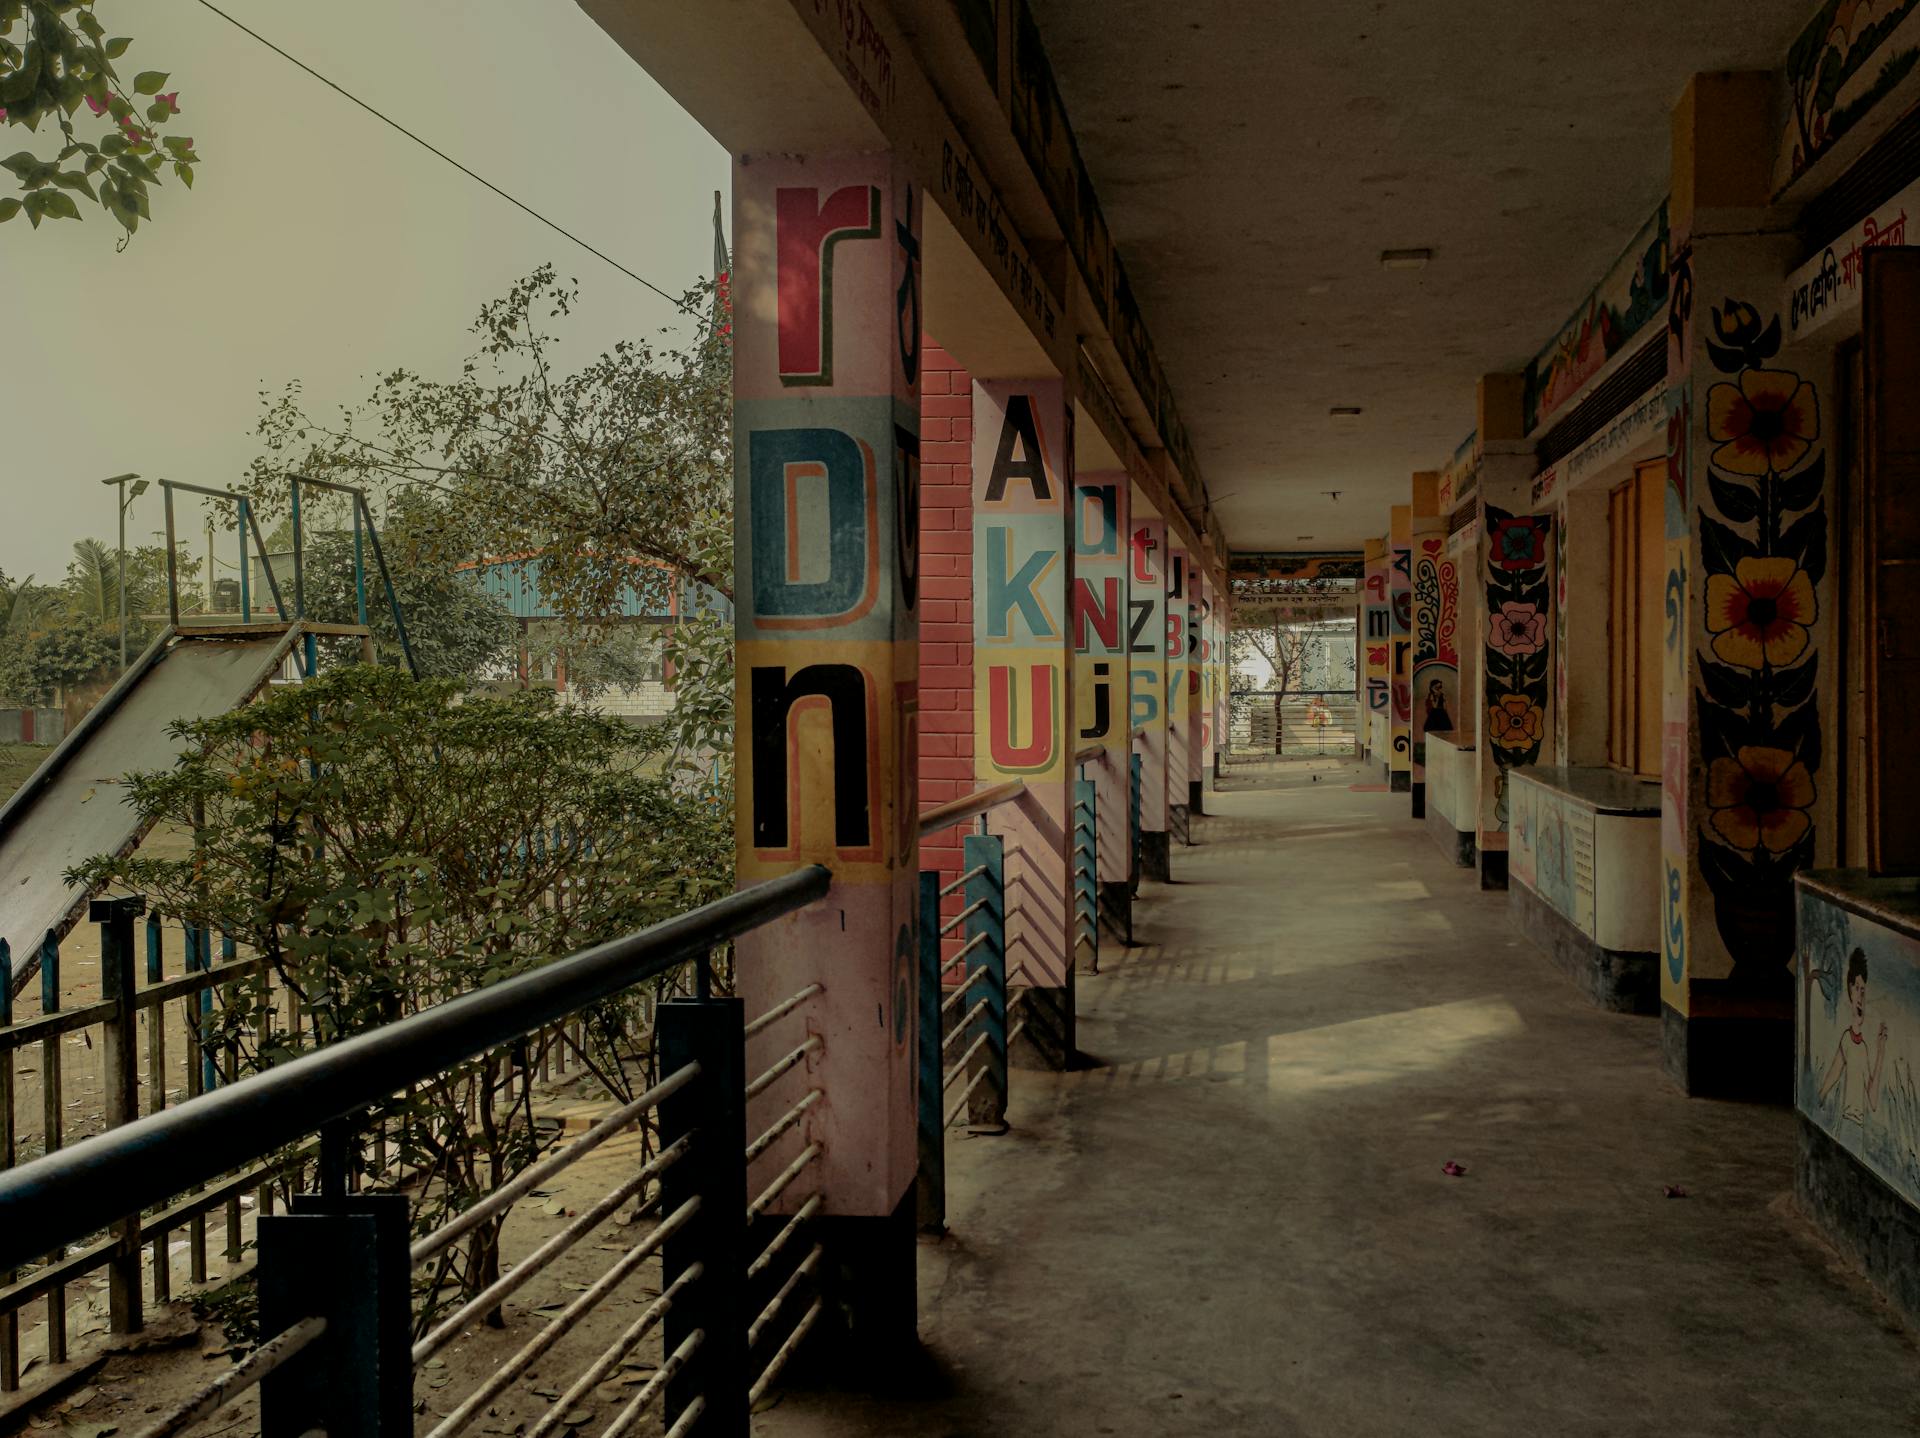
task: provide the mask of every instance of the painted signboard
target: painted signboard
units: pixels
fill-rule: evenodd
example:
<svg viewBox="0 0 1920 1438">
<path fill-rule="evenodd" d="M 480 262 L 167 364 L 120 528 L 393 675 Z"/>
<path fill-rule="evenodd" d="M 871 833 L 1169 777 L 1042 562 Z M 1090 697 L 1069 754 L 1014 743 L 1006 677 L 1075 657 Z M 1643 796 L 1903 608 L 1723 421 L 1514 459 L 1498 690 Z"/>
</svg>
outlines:
<svg viewBox="0 0 1920 1438">
<path fill-rule="evenodd" d="M 1799 964 L 1796 1035 L 1796 1105 L 1802 1114 L 1913 1206 L 1920 1205 L 1920 940 L 1843 907 L 1822 891 L 1802 886 L 1798 894 Z"/>
<path fill-rule="evenodd" d="M 1664 200 L 1592 293 L 1551 343 L 1528 364 L 1525 374 L 1525 423 L 1529 434 L 1551 419 L 1652 321 L 1665 317 L 1668 288 L 1668 237 L 1667 208 Z"/>
<path fill-rule="evenodd" d="M 1414 650 L 1412 684 L 1412 736 L 1413 780 L 1417 793 L 1425 783 L 1426 735 L 1429 731 L 1451 732 L 1462 712 L 1458 678 L 1459 669 L 1455 635 L 1458 623 L 1458 567 L 1446 553 L 1442 518 L 1415 517 L 1413 586 L 1414 614 Z"/>
<path fill-rule="evenodd" d="M 1791 183 L 1905 81 L 1920 58 L 1920 14 L 1916 14 L 1916 0 L 1824 0 L 1790 49 L 1783 72 L 1788 91 L 1785 126 L 1778 145 L 1774 179 L 1776 191 Z"/>
<path fill-rule="evenodd" d="M 1920 217 L 1920 182 L 1916 182 L 1866 216 L 1787 278 L 1782 308 L 1787 317 L 1790 337 L 1799 341 L 1841 318 L 1857 312 L 1861 302 L 1865 252 L 1875 248 L 1906 246 L 1909 213 Z"/>
</svg>

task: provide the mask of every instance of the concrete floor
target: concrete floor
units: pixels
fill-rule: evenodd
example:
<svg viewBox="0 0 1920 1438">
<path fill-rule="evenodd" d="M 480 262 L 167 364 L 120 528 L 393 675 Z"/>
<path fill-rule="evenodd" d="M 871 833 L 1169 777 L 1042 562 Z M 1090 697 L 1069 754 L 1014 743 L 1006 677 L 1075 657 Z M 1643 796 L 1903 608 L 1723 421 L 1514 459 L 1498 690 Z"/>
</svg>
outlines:
<svg viewBox="0 0 1920 1438">
<path fill-rule="evenodd" d="M 1008 1136 L 950 1139 L 950 1235 L 920 1247 L 924 1373 L 897 1376 L 892 1396 L 792 1390 L 754 1425 L 756 1435 L 1457 1435 L 1891 1435 L 1920 1433 L 1920 1348 L 1790 1208 L 1793 1130 L 1787 1111 L 1684 1100 L 1662 1079 L 1654 1021 L 1596 1012 L 1508 927 L 1504 899 L 1445 863 L 1401 794 L 1352 792 L 1359 769 L 1330 764 L 1283 769 L 1222 794 L 1173 863 L 1179 883 L 1145 889 L 1135 912 L 1138 946 L 1080 984 L 1082 1072 L 1015 1075 Z"/>
</svg>

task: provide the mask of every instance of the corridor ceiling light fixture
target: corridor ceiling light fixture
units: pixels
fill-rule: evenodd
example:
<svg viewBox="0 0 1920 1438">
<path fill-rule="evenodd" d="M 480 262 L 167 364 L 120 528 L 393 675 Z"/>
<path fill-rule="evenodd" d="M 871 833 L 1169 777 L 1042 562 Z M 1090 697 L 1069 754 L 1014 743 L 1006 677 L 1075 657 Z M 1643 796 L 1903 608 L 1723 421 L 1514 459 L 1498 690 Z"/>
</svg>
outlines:
<svg viewBox="0 0 1920 1438">
<path fill-rule="evenodd" d="M 1363 412 L 1362 408 L 1358 406 L 1331 406 L 1328 411 L 1329 417 L 1336 419 L 1350 419 L 1359 417 Z"/>
<path fill-rule="evenodd" d="M 1389 269 L 1415 270 L 1424 268 L 1431 261 L 1433 253 L 1430 248 L 1384 249 L 1380 255 L 1380 266 Z"/>
</svg>

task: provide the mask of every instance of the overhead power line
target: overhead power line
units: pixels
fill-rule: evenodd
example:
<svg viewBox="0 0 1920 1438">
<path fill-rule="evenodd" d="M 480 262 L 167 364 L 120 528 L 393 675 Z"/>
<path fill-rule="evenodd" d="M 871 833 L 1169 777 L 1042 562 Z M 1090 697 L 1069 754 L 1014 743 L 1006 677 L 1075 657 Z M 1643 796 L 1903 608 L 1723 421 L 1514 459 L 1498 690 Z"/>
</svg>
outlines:
<svg viewBox="0 0 1920 1438">
<path fill-rule="evenodd" d="M 684 312 L 699 318 L 699 314 L 681 300 L 488 180 L 419 135 L 346 89 L 208 0 L 197 0 L 201 5 L 284 59 L 528 215 L 601 260 Z"/>
</svg>

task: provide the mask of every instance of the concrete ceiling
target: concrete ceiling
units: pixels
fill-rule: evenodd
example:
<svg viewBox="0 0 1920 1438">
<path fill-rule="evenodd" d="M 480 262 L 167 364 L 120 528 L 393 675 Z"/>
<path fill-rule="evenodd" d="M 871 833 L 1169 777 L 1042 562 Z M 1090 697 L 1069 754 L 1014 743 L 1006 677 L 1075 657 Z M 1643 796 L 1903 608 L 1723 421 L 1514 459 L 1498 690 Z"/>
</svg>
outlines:
<svg viewBox="0 0 1920 1438">
<path fill-rule="evenodd" d="M 1388 505 L 1407 502 L 1410 473 L 1441 466 L 1472 427 L 1474 383 L 1482 373 L 1518 370 L 1555 334 L 1668 190 L 1669 110 L 1694 71 L 1776 67 L 1813 8 L 1811 0 L 1621 0 L 1602 6 L 1412 0 L 1306 7 L 1228 0 L 1030 0 L 1089 171 L 1185 418 L 1229 541 L 1236 550 L 1353 547 L 1386 531 Z M 1431 247 L 1435 259 L 1422 271 L 1383 270 L 1381 250 Z M 1361 405 L 1358 420 L 1330 420 L 1330 406 Z"/>
</svg>

